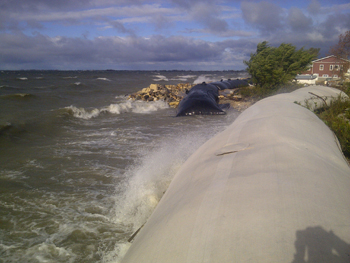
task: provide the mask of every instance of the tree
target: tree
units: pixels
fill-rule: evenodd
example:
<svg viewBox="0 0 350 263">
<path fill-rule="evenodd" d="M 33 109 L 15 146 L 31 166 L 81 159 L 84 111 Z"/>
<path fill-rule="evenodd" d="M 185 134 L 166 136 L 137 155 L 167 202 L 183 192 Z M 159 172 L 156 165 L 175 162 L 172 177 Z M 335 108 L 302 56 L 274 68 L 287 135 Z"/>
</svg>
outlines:
<svg viewBox="0 0 350 263">
<path fill-rule="evenodd" d="M 348 60 L 350 56 L 350 31 L 348 31 L 343 34 L 339 35 L 339 39 L 338 44 L 335 45 L 331 47 L 329 53 L 336 56 L 341 64 L 342 64 L 342 67 L 340 67 L 340 74 L 341 78 L 344 78 L 344 74 L 347 72 L 350 67 L 350 61 L 348 61 Z"/>
<path fill-rule="evenodd" d="M 267 40 L 258 44 L 256 52 L 250 55 L 250 60 L 243 62 L 248 66 L 247 71 L 251 76 L 254 84 L 267 91 L 272 91 L 284 84 L 294 79 L 296 75 L 307 69 L 313 59 L 317 58 L 320 49 L 312 48 L 305 50 L 302 48 L 296 51 L 296 47 L 291 44 L 282 43 L 278 48 L 269 46 Z"/>
</svg>

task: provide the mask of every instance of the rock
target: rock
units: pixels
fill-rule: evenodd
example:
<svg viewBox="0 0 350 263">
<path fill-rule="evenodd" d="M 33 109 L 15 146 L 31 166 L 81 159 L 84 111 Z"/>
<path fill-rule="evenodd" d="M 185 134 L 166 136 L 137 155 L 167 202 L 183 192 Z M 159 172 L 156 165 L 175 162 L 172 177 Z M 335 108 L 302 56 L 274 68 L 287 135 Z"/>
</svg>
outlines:
<svg viewBox="0 0 350 263">
<path fill-rule="evenodd" d="M 233 98 L 233 100 L 239 101 L 242 100 L 242 96 L 240 95 L 234 95 Z"/>
<path fill-rule="evenodd" d="M 170 107 L 176 108 L 179 104 L 179 101 L 172 101 L 174 102 L 170 102 L 168 103 Z"/>
<path fill-rule="evenodd" d="M 147 88 L 145 88 L 140 91 L 143 93 L 149 93 L 150 89 L 149 87 Z"/>
<path fill-rule="evenodd" d="M 169 89 L 164 86 L 160 89 L 159 93 L 160 92 L 162 94 L 169 94 L 170 93 Z"/>
<path fill-rule="evenodd" d="M 141 90 L 133 94 L 129 95 L 129 99 L 135 100 L 152 101 L 162 100 L 168 102 L 169 106 L 173 107 L 177 107 L 179 103 L 186 94 L 186 91 L 190 90 L 194 85 L 187 83 L 180 83 L 177 85 L 166 85 L 152 84 L 148 87 Z"/>
<path fill-rule="evenodd" d="M 155 92 L 159 90 L 159 88 L 158 84 L 151 84 L 149 87 L 150 90 L 155 91 Z"/>
</svg>

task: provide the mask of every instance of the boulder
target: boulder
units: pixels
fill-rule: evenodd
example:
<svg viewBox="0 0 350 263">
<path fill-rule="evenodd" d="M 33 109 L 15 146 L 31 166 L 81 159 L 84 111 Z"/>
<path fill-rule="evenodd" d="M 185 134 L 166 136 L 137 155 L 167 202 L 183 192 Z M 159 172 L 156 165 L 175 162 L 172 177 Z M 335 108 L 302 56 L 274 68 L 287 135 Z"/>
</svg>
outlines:
<svg viewBox="0 0 350 263">
<path fill-rule="evenodd" d="M 148 87 L 146 88 L 144 88 L 140 91 L 143 93 L 149 93 L 151 89 Z"/>
<path fill-rule="evenodd" d="M 159 85 L 157 84 L 151 84 L 149 87 L 150 90 L 155 92 L 159 90 Z"/>
</svg>

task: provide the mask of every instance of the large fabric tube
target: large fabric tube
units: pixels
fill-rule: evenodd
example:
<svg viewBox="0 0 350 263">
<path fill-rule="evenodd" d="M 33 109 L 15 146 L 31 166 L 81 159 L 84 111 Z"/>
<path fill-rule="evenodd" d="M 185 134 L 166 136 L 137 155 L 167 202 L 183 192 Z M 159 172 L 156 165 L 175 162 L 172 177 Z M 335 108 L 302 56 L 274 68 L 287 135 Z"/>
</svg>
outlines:
<svg viewBox="0 0 350 263">
<path fill-rule="evenodd" d="M 227 129 L 204 144 L 186 161 L 174 178 L 166 192 L 148 221 L 138 234 L 122 262 L 163 263 L 230 262 L 350 262 L 350 168 L 343 156 L 334 134 L 313 112 L 299 105 L 314 97 L 322 102 L 326 98 L 337 97 L 341 91 L 326 87 L 317 86 L 312 88 L 304 88 L 288 94 L 281 94 L 260 101 L 242 113 Z"/>
</svg>

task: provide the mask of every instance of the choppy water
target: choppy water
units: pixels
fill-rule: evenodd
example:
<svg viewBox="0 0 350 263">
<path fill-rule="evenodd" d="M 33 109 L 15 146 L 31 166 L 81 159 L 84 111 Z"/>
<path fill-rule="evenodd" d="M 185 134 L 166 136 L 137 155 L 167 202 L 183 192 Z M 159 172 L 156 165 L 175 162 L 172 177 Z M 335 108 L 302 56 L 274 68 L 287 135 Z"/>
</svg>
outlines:
<svg viewBox="0 0 350 263">
<path fill-rule="evenodd" d="M 129 245 L 127 240 L 146 220 L 157 204 L 172 178 L 183 162 L 204 142 L 233 122 L 237 115 L 237 111 L 229 110 L 227 115 L 174 118 L 176 111 L 163 102 L 128 102 L 126 95 L 148 86 L 152 83 L 175 84 L 182 82 L 197 83 L 241 76 L 242 72 L 195 72 L 167 71 L 161 72 L 139 71 L 1 71 L 0 76 L 0 262 L 119 262 Z"/>
</svg>

